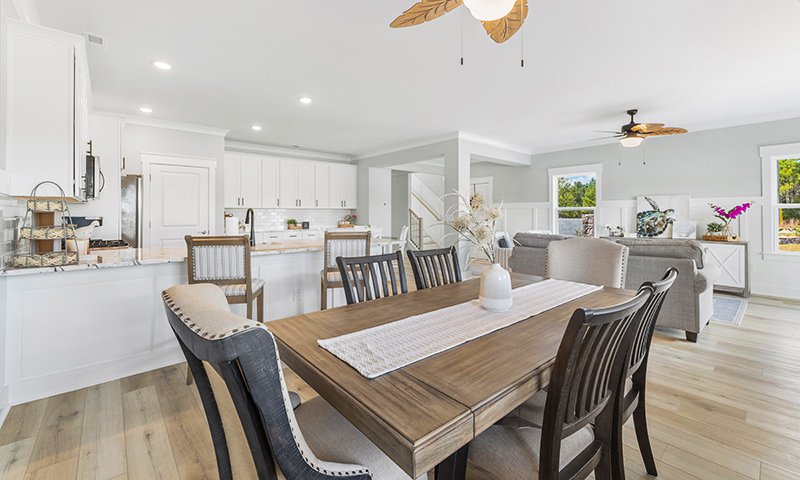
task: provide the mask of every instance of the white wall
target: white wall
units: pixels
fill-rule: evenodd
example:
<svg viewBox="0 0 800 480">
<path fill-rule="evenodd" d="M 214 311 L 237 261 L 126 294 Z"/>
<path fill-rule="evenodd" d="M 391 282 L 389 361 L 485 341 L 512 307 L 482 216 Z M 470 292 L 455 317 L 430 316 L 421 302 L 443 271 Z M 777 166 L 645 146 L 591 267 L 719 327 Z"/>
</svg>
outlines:
<svg viewBox="0 0 800 480">
<path fill-rule="evenodd" d="M 391 186 L 392 209 L 391 216 L 392 224 L 391 237 L 399 238 L 401 231 L 404 226 L 408 225 L 409 219 L 409 212 L 408 214 L 409 204 L 410 189 L 409 180 L 410 176 L 408 172 L 392 171 Z"/>
<path fill-rule="evenodd" d="M 215 223 L 216 232 L 223 232 L 224 200 L 223 164 L 225 143 L 222 135 L 188 131 L 171 128 L 133 124 L 125 124 L 123 135 L 123 156 L 125 160 L 125 173 L 130 174 L 141 174 L 142 170 L 141 157 L 142 153 L 160 154 L 217 160 L 218 164 L 216 171 L 216 194 Z"/>
<path fill-rule="evenodd" d="M 493 176 L 495 203 L 506 201 L 509 230 L 529 225 L 533 229 L 549 228 L 547 215 L 542 215 L 549 207 L 547 169 L 554 167 L 603 163 L 603 202 L 598 226 L 615 221 L 632 221 L 635 197 L 641 195 L 689 194 L 693 200 L 691 217 L 702 225 L 714 219 L 704 203 L 717 200 L 727 206 L 750 200 L 759 201 L 762 197 L 760 146 L 800 142 L 800 118 L 706 131 L 671 137 L 647 139 L 639 148 L 627 149 L 615 144 L 534 155 L 531 167 L 509 167 L 485 163 L 473 164 L 472 176 Z M 762 256 L 762 209 L 756 208 L 746 214 L 742 237 L 750 242 L 751 285 L 754 293 L 800 299 L 800 286 L 797 281 L 798 263 L 784 260 L 775 260 Z"/>
<path fill-rule="evenodd" d="M 373 227 L 381 228 L 383 234 L 388 236 L 392 230 L 392 171 L 387 168 L 369 168 L 369 194 L 366 198 L 369 206 L 367 223 Z"/>
<path fill-rule="evenodd" d="M 101 167 L 105 180 L 105 185 L 98 199 L 88 201 L 84 204 L 77 204 L 70 207 L 71 214 L 77 216 L 103 216 L 103 226 L 95 230 L 93 237 L 109 240 L 120 238 L 120 172 L 122 152 L 122 140 L 123 118 L 119 116 L 102 114 L 91 114 L 90 119 L 90 137 L 93 143 L 93 153 L 100 158 Z"/>
</svg>

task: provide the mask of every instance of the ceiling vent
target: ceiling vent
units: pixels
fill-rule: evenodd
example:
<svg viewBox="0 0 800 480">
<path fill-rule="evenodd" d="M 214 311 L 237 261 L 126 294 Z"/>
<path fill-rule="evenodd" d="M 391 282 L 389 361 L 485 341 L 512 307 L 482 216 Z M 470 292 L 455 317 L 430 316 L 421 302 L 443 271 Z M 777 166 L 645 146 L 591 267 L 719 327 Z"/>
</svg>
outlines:
<svg viewBox="0 0 800 480">
<path fill-rule="evenodd" d="M 108 50 L 107 43 L 106 39 L 100 35 L 87 32 L 82 32 L 87 42 L 88 47 L 95 50 L 105 52 Z"/>
</svg>

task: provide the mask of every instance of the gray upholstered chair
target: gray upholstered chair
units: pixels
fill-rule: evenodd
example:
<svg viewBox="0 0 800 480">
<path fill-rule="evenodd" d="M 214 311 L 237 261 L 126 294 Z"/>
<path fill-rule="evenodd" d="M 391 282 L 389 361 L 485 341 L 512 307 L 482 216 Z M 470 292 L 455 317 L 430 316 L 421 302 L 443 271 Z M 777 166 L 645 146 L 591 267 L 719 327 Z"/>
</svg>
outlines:
<svg viewBox="0 0 800 480">
<path fill-rule="evenodd" d="M 321 310 L 327 309 L 328 293 L 329 289 L 343 288 L 342 278 L 336 261 L 337 257 L 360 257 L 370 255 L 371 230 L 356 230 L 350 231 L 327 231 L 325 234 L 323 248 L 324 265 L 320 274 L 321 278 Z"/>
<path fill-rule="evenodd" d="M 225 296 L 219 287 L 207 284 L 174 286 L 163 293 L 167 317 L 196 381 L 211 433 L 221 480 L 244 478 L 275 479 L 276 463 L 287 480 L 368 480 L 408 480 L 408 476 L 353 426 L 320 397 L 307 401 L 294 410 L 286 387 L 275 339 L 265 326 L 230 312 Z"/>
<path fill-rule="evenodd" d="M 547 248 L 546 277 L 597 285 L 601 285 L 617 288 L 623 288 L 625 284 L 628 255 L 628 247 L 606 240 L 588 237 L 576 237 L 556 242 L 550 242 Z"/>
<path fill-rule="evenodd" d="M 567 326 L 556 357 L 548 390 L 539 392 L 516 412 L 481 433 L 469 446 L 469 460 L 473 466 L 495 480 L 584 479 L 594 471 L 596 480 L 611 479 L 613 462 L 620 457 L 615 454 L 618 426 L 616 408 L 619 402 L 626 355 L 641 321 L 643 308 L 652 294 L 652 287 L 644 286 L 636 297 L 619 305 L 599 310 L 577 309 Z"/>
</svg>

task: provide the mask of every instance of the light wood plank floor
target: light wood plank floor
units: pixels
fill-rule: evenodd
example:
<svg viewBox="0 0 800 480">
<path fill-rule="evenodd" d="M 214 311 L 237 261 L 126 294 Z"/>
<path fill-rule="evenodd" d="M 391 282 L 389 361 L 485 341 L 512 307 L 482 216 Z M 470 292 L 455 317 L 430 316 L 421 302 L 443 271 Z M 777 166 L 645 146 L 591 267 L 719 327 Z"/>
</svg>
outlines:
<svg viewBox="0 0 800 480">
<path fill-rule="evenodd" d="M 650 360 L 648 411 L 650 431 L 661 479 L 737 479 L 786 480 L 800 477 L 800 304 L 753 297 L 742 326 L 711 324 L 701 336 L 698 344 L 688 344 L 678 332 L 657 331 Z M 196 391 L 184 383 L 186 365 L 178 365 L 14 407 L 0 431 L 0 479 L 98 479 L 217 479 L 212 445 Z M 632 428 L 625 427 L 626 463 L 630 479 L 646 478 Z M 307 400 L 317 394 L 290 371 L 286 375 L 291 387 Z M 474 471 L 470 478 L 485 478 Z"/>
</svg>

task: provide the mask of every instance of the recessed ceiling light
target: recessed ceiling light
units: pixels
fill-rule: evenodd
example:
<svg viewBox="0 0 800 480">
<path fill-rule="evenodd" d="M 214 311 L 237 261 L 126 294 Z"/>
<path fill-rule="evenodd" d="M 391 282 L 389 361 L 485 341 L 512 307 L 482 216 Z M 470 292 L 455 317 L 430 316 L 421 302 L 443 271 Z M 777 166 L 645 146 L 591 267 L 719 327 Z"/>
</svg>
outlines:
<svg viewBox="0 0 800 480">
<path fill-rule="evenodd" d="M 144 106 L 139 108 L 139 111 L 143 113 L 148 114 L 153 112 L 152 108 Z"/>
<path fill-rule="evenodd" d="M 168 63 L 163 61 L 154 61 L 153 64 L 156 68 L 163 70 L 169 70 L 173 67 Z"/>
<path fill-rule="evenodd" d="M 262 126 L 258 125 L 252 125 L 251 128 L 252 130 L 257 132 L 262 130 Z"/>
<path fill-rule="evenodd" d="M 307 105 L 312 103 L 312 99 L 309 97 L 300 97 L 299 100 L 300 103 Z"/>
</svg>

